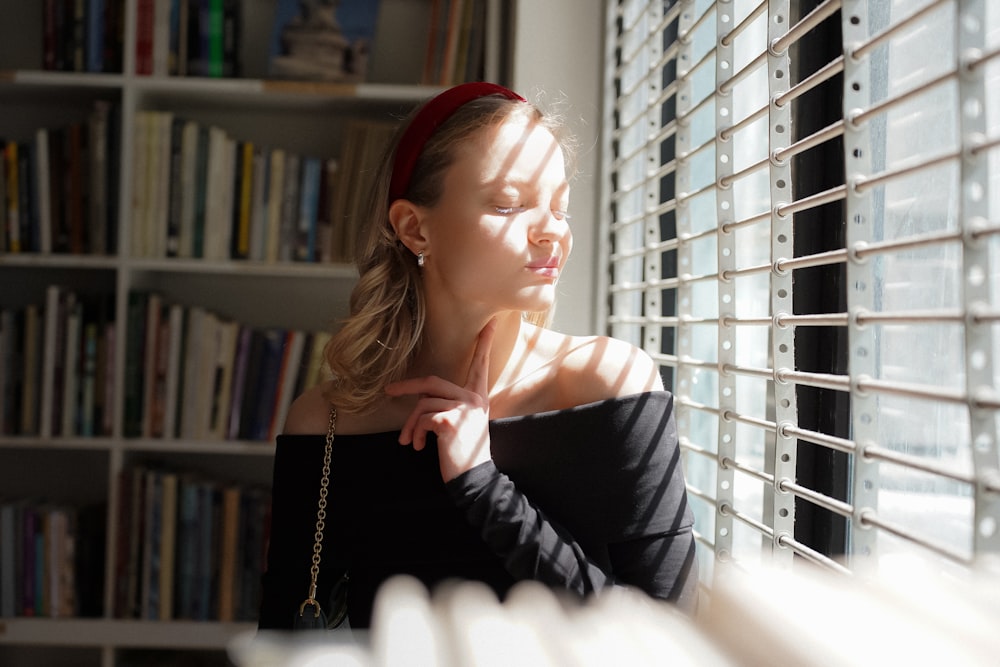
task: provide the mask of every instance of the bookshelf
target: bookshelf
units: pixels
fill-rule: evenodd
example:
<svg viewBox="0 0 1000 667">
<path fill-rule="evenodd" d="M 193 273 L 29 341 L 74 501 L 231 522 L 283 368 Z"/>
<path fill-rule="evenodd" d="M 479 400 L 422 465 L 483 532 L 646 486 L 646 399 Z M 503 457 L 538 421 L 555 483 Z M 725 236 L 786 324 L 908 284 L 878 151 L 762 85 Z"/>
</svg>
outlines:
<svg viewBox="0 0 1000 667">
<path fill-rule="evenodd" d="M 320 237 L 306 261 L 265 255 L 233 260 L 232 236 L 220 254 L 170 251 L 136 242 L 138 235 L 162 228 L 141 226 L 140 216 L 155 215 L 135 204 L 140 192 L 152 182 L 136 161 L 138 154 L 153 155 L 134 128 L 153 112 L 203 128 L 222 128 L 234 146 L 251 141 L 269 166 L 274 151 L 344 164 L 346 147 L 357 122 L 380 118 L 391 124 L 445 82 L 425 80 L 423 68 L 431 32 L 428 26 L 441 0 L 382 0 L 365 83 L 315 83 L 267 79 L 274 0 L 239 0 L 239 78 L 137 75 L 138 18 L 147 0 L 121 0 L 120 68 L 99 72 L 46 70 L 45 6 L 76 7 L 74 0 L 31 2 L 0 0 L 6 19 L 0 26 L 0 139 L 37 149 L 39 130 L 46 129 L 47 156 L 71 154 L 51 147 L 76 125 L 85 149 L 105 146 L 104 162 L 81 162 L 77 212 L 71 216 L 70 169 L 42 171 L 36 161 L 22 165 L 49 187 L 48 238 L 33 230 L 14 248 L 7 228 L 0 250 L 0 313 L 8 313 L 0 344 L 16 351 L 0 361 L 0 372 L 24 377 L 25 312 L 33 311 L 36 366 L 32 419 L 25 420 L 25 386 L 16 387 L 17 400 L 0 411 L 0 518 L 3 506 L 31 507 L 45 524 L 45 546 L 72 535 L 72 559 L 62 551 L 53 560 L 74 562 L 74 579 L 60 579 L 57 571 L 40 573 L 32 615 L 26 615 L 20 592 L 13 613 L 0 613 L 0 665 L 37 665 L 226 664 L 224 649 L 233 637 L 256 626 L 238 611 L 220 615 L 216 589 L 207 621 L 180 617 L 177 599 L 157 616 L 139 591 L 132 591 L 140 612 L 123 611 L 121 600 L 129 572 L 148 587 L 150 566 L 123 551 L 138 541 L 127 518 L 135 500 L 124 473 L 137 470 L 173 476 L 174 494 L 196 480 L 216 489 L 265 490 L 270 481 L 274 425 L 265 437 L 248 437 L 241 431 L 211 430 L 224 421 L 220 407 L 190 436 L 182 431 L 184 385 L 178 370 L 174 428 L 162 434 L 150 427 L 157 389 L 146 370 L 167 384 L 158 355 L 131 356 L 129 341 L 142 339 L 144 353 L 155 340 L 188 340 L 187 333 L 169 335 L 169 309 L 173 305 L 186 325 L 196 309 L 249 331 L 325 332 L 345 310 L 356 273 L 347 258 L 318 250 L 332 245 L 329 235 Z M 507 81 L 509 2 L 478 0 L 484 25 L 482 66 L 487 79 Z M 163 339 L 148 336 L 149 294 L 160 298 Z M 309 362 L 307 337 L 297 358 L 301 376 L 286 386 L 301 388 Z M 97 108 L 111 109 L 102 134 L 91 134 Z M 33 201 L 32 218 L 41 219 L 42 190 L 25 191 Z M 72 601 L 60 612 L 55 590 L 73 589 Z M 52 516 L 62 510 L 70 511 L 69 527 L 62 533 Z M 63 363 L 77 367 L 75 385 L 66 390 Z M 144 295 L 142 319 L 135 319 L 132 304 L 134 295 Z M 143 410 L 134 431 L 133 400 L 139 393 Z M 147 206 L 158 210 L 171 199 L 162 193 Z M 68 174 L 64 182 L 37 176 L 55 171 Z M 161 170 L 170 167 L 170 153 L 157 153 Z M 186 343 L 179 343 L 174 364 L 185 361 Z M 107 182 L 104 190 L 95 185 L 95 168 Z M 272 423 L 279 422 L 278 400 L 273 401 Z M 75 362 L 65 354 L 70 347 L 78 352 Z M 327 187 L 351 187 L 333 179 Z M 183 542 L 179 527 L 170 539 Z M 221 536 L 204 538 L 218 547 Z"/>
</svg>

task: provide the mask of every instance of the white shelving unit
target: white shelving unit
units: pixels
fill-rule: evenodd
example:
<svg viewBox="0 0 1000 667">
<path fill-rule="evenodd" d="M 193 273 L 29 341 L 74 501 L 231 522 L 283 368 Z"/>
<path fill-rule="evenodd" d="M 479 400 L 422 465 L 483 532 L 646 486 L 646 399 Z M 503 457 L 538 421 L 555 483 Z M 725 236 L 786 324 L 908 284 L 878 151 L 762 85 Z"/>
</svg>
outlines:
<svg viewBox="0 0 1000 667">
<path fill-rule="evenodd" d="M 44 304 L 46 287 L 57 283 L 81 292 L 114 295 L 117 340 L 126 341 L 128 293 L 135 289 L 156 290 L 168 301 L 206 308 L 251 326 L 323 330 L 345 312 L 355 273 L 351 265 L 135 258 L 129 255 L 132 120 L 142 110 L 166 110 L 204 124 L 217 124 L 236 137 L 292 151 L 337 157 L 340 153 L 345 122 L 353 118 L 399 118 L 436 89 L 416 84 L 428 36 L 416 27 L 427 25 L 432 0 L 382 0 L 368 84 L 352 85 L 291 84 L 263 79 L 273 3 L 266 0 L 242 0 L 244 22 L 242 47 L 245 79 L 221 79 L 138 76 L 134 74 L 136 0 L 125 0 L 124 71 L 113 75 L 42 71 L 42 2 L 0 0 L 5 19 L 0 25 L 0 137 L 27 141 L 37 129 L 84 119 L 94 100 L 110 100 L 121 108 L 118 250 L 114 256 L 0 253 L 0 306 L 11 308 Z M 108 438 L 0 436 L 0 499 L 37 498 L 76 505 L 107 503 L 103 618 L 0 617 L 0 665 L 101 665 L 105 667 L 134 664 L 176 664 L 205 651 L 210 664 L 225 664 L 223 649 L 236 634 L 254 629 L 252 623 L 120 620 L 113 617 L 115 554 L 121 498 L 117 475 L 133 463 L 155 461 L 249 483 L 270 484 L 273 442 L 195 441 L 124 438 L 124 344 L 117 349 L 113 432 Z M 499 80 L 505 44 L 501 0 L 488 0 L 486 75 Z"/>
</svg>

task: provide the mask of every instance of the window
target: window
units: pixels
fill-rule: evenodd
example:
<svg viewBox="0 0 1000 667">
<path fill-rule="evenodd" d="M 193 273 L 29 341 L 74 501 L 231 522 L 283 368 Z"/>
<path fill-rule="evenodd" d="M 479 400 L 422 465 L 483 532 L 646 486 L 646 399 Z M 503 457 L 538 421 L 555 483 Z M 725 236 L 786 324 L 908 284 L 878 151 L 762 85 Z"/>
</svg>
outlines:
<svg viewBox="0 0 1000 667">
<path fill-rule="evenodd" d="M 607 333 L 642 346 L 659 362 L 674 401 L 705 573 L 716 559 L 746 562 L 805 558 L 836 570 L 850 570 L 865 556 L 882 567 L 914 554 L 959 572 L 1000 548 L 1000 458 L 997 445 L 1000 389 L 1000 5 L 956 0 L 681 1 L 609 0 L 604 239 Z"/>
</svg>

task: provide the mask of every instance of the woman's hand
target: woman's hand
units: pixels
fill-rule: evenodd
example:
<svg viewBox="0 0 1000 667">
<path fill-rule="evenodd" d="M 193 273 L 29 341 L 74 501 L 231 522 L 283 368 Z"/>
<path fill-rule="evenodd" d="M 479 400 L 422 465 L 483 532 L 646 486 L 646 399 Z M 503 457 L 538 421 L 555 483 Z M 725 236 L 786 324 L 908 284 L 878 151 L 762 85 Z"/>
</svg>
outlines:
<svg viewBox="0 0 1000 667">
<path fill-rule="evenodd" d="M 496 321 L 492 320 L 480 331 L 465 385 L 460 386 L 435 376 L 407 379 L 388 385 L 385 390 L 389 396 L 417 394 L 420 398 L 401 430 L 400 444 L 410 444 L 418 451 L 423 449 L 428 431 L 437 434 L 439 462 L 442 479 L 447 482 L 479 464 L 490 460 L 488 381 L 490 352 L 496 328 Z"/>
</svg>

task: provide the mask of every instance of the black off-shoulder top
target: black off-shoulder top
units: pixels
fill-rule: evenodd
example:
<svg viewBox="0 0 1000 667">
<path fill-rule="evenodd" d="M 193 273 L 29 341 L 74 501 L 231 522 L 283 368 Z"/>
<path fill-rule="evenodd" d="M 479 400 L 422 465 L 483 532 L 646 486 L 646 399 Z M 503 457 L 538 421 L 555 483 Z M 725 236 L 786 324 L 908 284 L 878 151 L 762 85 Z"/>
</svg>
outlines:
<svg viewBox="0 0 1000 667">
<path fill-rule="evenodd" d="M 485 581 L 501 597 L 519 580 L 532 579 L 584 596 L 612 584 L 634 586 L 691 612 L 695 603 L 697 584 L 693 516 L 688 506 L 676 436 L 671 393 L 660 391 L 612 399 L 562 410 L 494 420 L 490 425 L 492 458 L 446 484 L 441 481 L 433 433 L 422 451 L 398 444 L 398 432 L 336 436 L 333 447 L 329 495 L 317 599 L 324 602 L 340 572 L 349 570 L 349 617 L 352 628 L 368 628 L 375 594 L 381 582 L 396 574 L 412 574 L 430 588 L 449 578 Z M 264 575 L 259 625 L 260 629 L 290 629 L 293 615 L 308 593 L 325 435 L 280 435 L 277 440 L 273 477 L 271 527 L 267 570 Z"/>
</svg>

